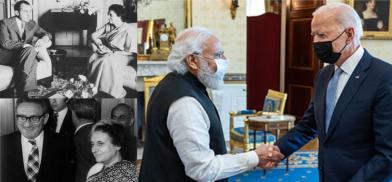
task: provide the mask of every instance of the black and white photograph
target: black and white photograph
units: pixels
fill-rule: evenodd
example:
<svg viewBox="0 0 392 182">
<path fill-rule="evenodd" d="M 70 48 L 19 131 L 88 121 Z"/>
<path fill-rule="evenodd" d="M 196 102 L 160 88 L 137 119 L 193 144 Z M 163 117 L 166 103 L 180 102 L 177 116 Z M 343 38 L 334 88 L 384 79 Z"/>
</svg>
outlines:
<svg viewBox="0 0 392 182">
<path fill-rule="evenodd" d="M 1 145 L 0 152 L 1 160 L 0 181 L 5 182 L 39 181 L 50 182 L 83 182 L 114 181 L 130 182 L 137 181 L 136 163 L 137 151 L 137 146 L 135 122 L 135 99 L 128 98 L 118 99 L 73 99 L 53 98 L 49 99 L 3 98 L 0 101 L 0 127 Z"/>
<path fill-rule="evenodd" d="M 21 0 L 3 0 L 0 15 L 0 65 L 1 73 L 0 97 L 8 97 L 53 98 L 57 97 L 78 98 L 113 98 L 136 97 L 137 51 L 137 11 L 136 0 L 118 0 L 104 1 L 82 0 L 31 0 L 27 1 Z"/>
</svg>

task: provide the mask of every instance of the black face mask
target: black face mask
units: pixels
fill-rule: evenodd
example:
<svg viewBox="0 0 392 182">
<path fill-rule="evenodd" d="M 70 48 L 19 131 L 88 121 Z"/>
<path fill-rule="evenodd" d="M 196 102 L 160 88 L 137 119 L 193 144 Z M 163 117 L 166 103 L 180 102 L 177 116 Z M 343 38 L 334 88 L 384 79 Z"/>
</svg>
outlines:
<svg viewBox="0 0 392 182">
<path fill-rule="evenodd" d="M 318 42 L 314 43 L 313 44 L 314 51 L 317 57 L 322 61 L 326 63 L 333 64 L 335 64 L 340 57 L 341 55 L 341 53 L 347 45 L 347 44 L 337 53 L 333 52 L 332 42 L 338 39 L 345 31 L 345 29 L 340 35 L 333 40 L 331 41 Z"/>
</svg>

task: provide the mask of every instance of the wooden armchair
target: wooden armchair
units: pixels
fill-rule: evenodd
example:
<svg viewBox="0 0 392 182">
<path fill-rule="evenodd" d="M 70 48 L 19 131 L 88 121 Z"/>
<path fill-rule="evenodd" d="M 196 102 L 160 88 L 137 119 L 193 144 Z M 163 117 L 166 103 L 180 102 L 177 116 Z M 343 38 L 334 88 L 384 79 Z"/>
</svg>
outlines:
<svg viewBox="0 0 392 182">
<path fill-rule="evenodd" d="M 230 118 L 230 149 L 233 153 L 235 148 L 240 148 L 244 151 L 248 151 L 253 148 L 254 141 L 253 137 L 248 137 L 254 135 L 254 131 L 249 129 L 248 125 L 246 121 L 248 117 L 254 116 L 265 115 L 276 115 L 283 114 L 284 112 L 285 103 L 287 98 L 287 94 L 269 89 L 267 95 L 264 100 L 263 111 L 256 112 L 255 110 L 245 110 L 234 112 L 229 112 Z M 256 145 L 263 143 L 272 142 L 276 142 L 276 136 L 269 132 L 267 134 L 267 141 L 264 141 L 264 131 L 256 131 Z M 244 127 L 235 127 L 235 119 L 240 117 L 244 118 Z"/>
</svg>

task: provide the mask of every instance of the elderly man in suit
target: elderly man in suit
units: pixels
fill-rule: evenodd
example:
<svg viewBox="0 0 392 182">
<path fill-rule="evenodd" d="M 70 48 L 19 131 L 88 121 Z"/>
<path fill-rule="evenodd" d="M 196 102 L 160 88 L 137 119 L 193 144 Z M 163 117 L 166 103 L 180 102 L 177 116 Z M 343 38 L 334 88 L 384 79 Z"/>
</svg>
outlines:
<svg viewBox="0 0 392 182">
<path fill-rule="evenodd" d="M 19 99 L 17 104 L 16 123 L 19 131 L 13 133 L 2 137 L 1 140 L 1 172 L 2 176 L 0 181 L 5 182 L 20 182 L 24 181 L 35 182 L 47 182 L 62 181 L 67 182 L 73 180 L 73 167 L 69 151 L 69 143 L 60 136 L 52 132 L 43 130 L 44 125 L 48 120 L 48 116 L 46 102 L 43 100 Z"/>
<path fill-rule="evenodd" d="M 51 45 L 51 40 L 50 42 L 51 35 L 43 29 L 35 22 L 31 20 L 32 8 L 30 4 L 26 1 L 19 1 L 15 4 L 14 8 L 16 16 L 11 18 L 5 19 L 0 22 L 0 64 L 16 67 L 17 87 L 18 92 L 23 92 L 35 89 L 37 85 L 36 74 L 37 65 L 40 55 L 47 55 L 46 48 Z M 38 37 L 39 39 L 33 44 L 33 37 Z"/>
<path fill-rule="evenodd" d="M 362 26 L 359 16 L 352 7 L 342 3 L 333 3 L 322 6 L 314 12 L 311 27 L 311 33 L 313 37 L 313 43 L 315 53 L 320 60 L 330 64 L 320 71 L 315 80 L 314 96 L 303 117 L 294 128 L 275 143 L 286 157 L 300 148 L 312 139 L 318 136 L 319 140 L 319 176 L 321 182 L 340 182 L 353 181 L 357 182 L 368 181 L 386 181 L 392 172 L 392 66 L 385 62 L 370 55 L 360 44 L 360 38 L 362 34 Z"/>
</svg>

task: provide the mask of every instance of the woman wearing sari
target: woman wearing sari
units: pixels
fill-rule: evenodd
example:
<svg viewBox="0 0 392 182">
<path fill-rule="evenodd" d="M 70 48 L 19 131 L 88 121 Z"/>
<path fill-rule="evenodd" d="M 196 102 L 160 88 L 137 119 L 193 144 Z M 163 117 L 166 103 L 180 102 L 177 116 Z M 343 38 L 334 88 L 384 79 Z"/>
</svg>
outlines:
<svg viewBox="0 0 392 182">
<path fill-rule="evenodd" d="M 136 52 L 136 36 L 137 27 L 136 23 L 131 24 L 125 23 L 122 19 L 125 10 L 122 5 L 114 4 L 109 7 L 108 14 L 109 22 L 92 34 L 93 47 L 94 53 L 89 59 L 88 66 L 88 76 L 90 81 L 94 83 L 98 91 L 108 94 L 116 98 L 121 98 L 125 96 L 126 92 L 124 86 L 132 89 L 136 89 L 136 71 L 132 66 L 128 66 L 132 61 L 136 61 L 136 57 L 134 55 Z"/>
</svg>

